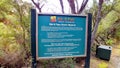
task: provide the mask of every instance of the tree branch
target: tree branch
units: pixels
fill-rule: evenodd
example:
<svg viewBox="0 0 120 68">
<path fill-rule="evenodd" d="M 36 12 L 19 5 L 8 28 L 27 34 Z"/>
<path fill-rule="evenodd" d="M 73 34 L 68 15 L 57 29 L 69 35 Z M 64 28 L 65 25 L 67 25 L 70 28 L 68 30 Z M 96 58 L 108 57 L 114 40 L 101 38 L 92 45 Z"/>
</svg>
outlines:
<svg viewBox="0 0 120 68">
<path fill-rule="evenodd" d="M 78 12 L 79 8 L 78 0 L 74 0 L 76 1 L 76 6 L 77 4 L 76 8 L 77 6 L 77 10 Z"/>
<path fill-rule="evenodd" d="M 75 7 L 75 5 L 74 0 L 68 0 L 68 2 L 70 6 L 72 14 L 76 14 Z"/>
<path fill-rule="evenodd" d="M 81 7 L 77 13 L 77 14 L 81 14 L 85 7 L 88 1 L 89 0 L 83 0 Z"/>
<path fill-rule="evenodd" d="M 36 6 L 39 11 L 40 12 L 41 12 L 41 8 L 39 7 L 39 3 L 35 3 L 35 2 L 36 1 L 32 0 L 33 4 Z"/>
<path fill-rule="evenodd" d="M 59 0 L 60 2 L 61 7 L 62 9 L 62 13 L 64 13 L 64 11 L 63 0 Z"/>
</svg>

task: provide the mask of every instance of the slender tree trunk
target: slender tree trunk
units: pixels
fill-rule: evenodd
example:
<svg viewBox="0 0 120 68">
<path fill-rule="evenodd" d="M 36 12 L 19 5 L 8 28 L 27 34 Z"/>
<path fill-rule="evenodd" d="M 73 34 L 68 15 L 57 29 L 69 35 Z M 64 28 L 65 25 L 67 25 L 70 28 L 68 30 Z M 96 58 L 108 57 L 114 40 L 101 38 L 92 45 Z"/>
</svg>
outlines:
<svg viewBox="0 0 120 68">
<path fill-rule="evenodd" d="M 81 14 L 85 7 L 88 1 L 89 0 L 83 0 L 81 7 L 77 13 L 80 14 Z"/>
<path fill-rule="evenodd" d="M 59 0 L 60 2 L 61 7 L 62 9 L 62 13 L 64 13 L 64 11 L 63 0 Z"/>
<path fill-rule="evenodd" d="M 76 7 L 77 9 L 75 10 L 79 11 L 79 5 L 78 0 L 74 0 L 76 1 Z"/>
<path fill-rule="evenodd" d="M 98 29 L 98 26 L 100 22 L 101 18 L 101 12 L 103 1 L 104 0 L 99 0 L 98 10 L 97 14 L 96 21 L 93 32 L 92 33 L 91 41 L 91 45 L 93 45 L 95 37 L 96 37 L 96 33 Z"/>
<path fill-rule="evenodd" d="M 72 14 L 76 14 L 75 7 L 75 5 L 74 0 L 68 0 L 68 2 L 70 6 Z"/>
</svg>

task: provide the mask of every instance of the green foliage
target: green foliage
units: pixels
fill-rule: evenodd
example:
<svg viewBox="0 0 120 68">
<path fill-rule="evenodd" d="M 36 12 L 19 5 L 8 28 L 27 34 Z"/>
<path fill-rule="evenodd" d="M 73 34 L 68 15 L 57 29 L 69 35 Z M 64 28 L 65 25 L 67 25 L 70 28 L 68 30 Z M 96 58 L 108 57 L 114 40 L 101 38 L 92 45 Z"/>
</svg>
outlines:
<svg viewBox="0 0 120 68">
<path fill-rule="evenodd" d="M 75 61 L 71 58 L 67 58 L 60 63 L 60 68 L 74 68 L 75 64 Z"/>
<path fill-rule="evenodd" d="M 12 0 L 1 0 L 0 3 L 0 11 L 1 9 L 0 14 L 0 59 L 4 60 L 4 61 L 1 62 L 1 60 L 0 61 L 1 64 L 11 63 L 8 61 L 7 62 L 8 58 L 9 57 L 10 57 L 9 59 L 11 62 L 12 60 L 14 64 L 13 64 L 9 66 L 14 66 L 16 64 L 19 66 L 21 65 L 16 63 L 19 61 L 14 61 L 17 60 L 21 60 L 21 63 L 26 63 L 28 59 L 27 60 L 23 58 L 27 57 L 26 56 L 26 55 L 30 57 L 30 9 L 31 5 L 27 3 L 23 3 L 23 5 L 18 5 L 20 4 L 16 3 Z M 23 59 L 26 62 L 22 62 Z M 21 55 L 20 53 L 22 52 L 22 56 L 19 55 Z M 17 58 L 18 59 L 13 59 L 13 58 Z M 22 60 L 20 59 L 21 57 L 22 59 Z M 20 8 L 20 13 L 19 11 Z M 16 6 L 17 4 L 17 8 Z M 21 16 L 20 14 L 21 12 Z M 7 67 L 6 65 L 5 67 Z"/>
<path fill-rule="evenodd" d="M 106 42 L 107 45 L 113 45 L 114 41 L 113 39 L 108 39 Z"/>
<path fill-rule="evenodd" d="M 114 11 L 115 9 L 119 14 L 120 12 L 120 7 L 119 9 L 120 5 L 120 0 L 115 0 L 116 5 L 115 3 L 114 7 Z"/>
<path fill-rule="evenodd" d="M 16 49 L 20 50 L 19 49 L 18 45 L 20 44 L 17 44 L 15 39 L 16 31 L 15 33 L 14 28 L 9 27 L 2 23 L 0 23 L 0 31 L 1 29 L 0 34 L 0 41 L 1 39 L 0 44 L 0 48 L 3 49 L 3 50 L 8 48 L 9 52 L 15 52 L 16 52 Z M 14 47 L 14 48 L 13 49 L 13 47 Z M 15 50 L 15 51 L 14 51 L 14 50 Z"/>
<path fill-rule="evenodd" d="M 4 25 L 6 24 L 0 23 L 0 36 L 5 38 L 9 37 L 13 37 L 15 34 L 14 28 L 9 27 L 9 26 Z"/>
<path fill-rule="evenodd" d="M 120 40 L 120 24 L 116 27 L 116 31 L 117 29 L 115 36 L 117 37 L 114 37 L 118 40 Z"/>
<path fill-rule="evenodd" d="M 114 24 L 117 20 L 120 19 L 120 8 L 119 7 L 120 7 L 120 0 L 114 0 L 113 3 L 110 4 L 105 4 L 105 2 L 102 7 L 102 15 L 103 17 L 100 23 L 97 33 L 102 33 L 105 32 L 107 30 L 112 27 L 113 24 Z M 113 26 L 113 27 L 115 27 Z M 109 12 L 108 11 L 109 11 Z M 108 13 L 107 12 L 108 12 Z M 106 13 L 107 13 L 107 14 Z M 105 16 L 106 15 L 106 16 Z"/>
<path fill-rule="evenodd" d="M 26 62 L 28 60 L 24 59 L 26 55 L 27 59 L 30 55 L 30 12 L 31 4 L 30 4 L 23 2 L 20 0 L 20 3 L 13 0 L 1 0 L 0 3 L 0 59 L 4 59 L 10 55 L 17 54 L 18 52 L 22 52 L 22 58 L 23 58 L 22 60 L 26 61 L 22 63 L 26 63 Z M 102 12 L 101 15 L 103 16 L 97 32 L 99 34 L 97 35 L 102 35 L 102 37 L 107 37 L 103 35 L 107 35 L 107 31 L 109 31 L 112 25 L 113 28 L 113 25 L 116 21 L 118 21 L 117 25 L 119 25 L 120 13 L 120 0 L 114 0 L 115 4 L 116 5 L 108 4 L 104 3 L 102 8 Z M 74 68 L 75 63 L 74 59 L 70 58 L 67 58 L 62 60 L 54 59 L 46 61 L 46 60 L 41 62 L 44 64 L 40 65 L 43 67 L 41 68 L 48 68 L 50 65 L 51 67 L 53 66 L 57 68 Z M 96 19 L 97 16 L 96 16 L 98 8 L 96 0 L 94 0 L 93 6 L 90 11 L 93 15 L 93 26 L 94 26 Z M 114 26 L 116 29 L 115 37 L 120 39 L 120 26 Z M 110 36 L 110 39 L 105 40 L 106 44 L 111 45 L 115 42 L 114 41 Z M 101 63 L 100 65 L 99 63 L 99 68 L 106 68 L 108 65 L 105 63 Z M 17 57 L 19 56 L 21 57 L 20 55 L 13 55 Z M 91 50 L 95 51 L 95 47 Z M 45 2 L 42 0 L 41 0 L 41 2 Z M 14 58 L 12 61 L 14 62 Z M 46 0 L 45 0 L 46 2 L 48 1 Z M 19 4 L 22 3 L 21 5 Z M 3 62 L 2 64 L 4 64 Z M 18 64 L 19 66 L 19 63 Z"/>
<path fill-rule="evenodd" d="M 108 64 L 104 62 L 103 62 L 98 65 L 99 67 L 97 68 L 108 68 Z"/>
<path fill-rule="evenodd" d="M 4 18 L 8 15 L 7 14 L 11 13 L 13 9 L 13 5 L 12 4 L 11 6 L 12 2 L 11 0 L 4 0 L 0 1 L 0 11 L 1 9 L 0 14 L 0 18 Z"/>
<path fill-rule="evenodd" d="M 116 43 L 117 43 L 116 40 L 119 41 L 120 39 L 120 8 L 118 8 L 120 5 L 120 0 L 114 0 L 113 3 L 114 4 L 107 4 L 107 6 L 104 2 L 102 9 L 102 13 L 103 17 L 99 25 L 97 33 L 97 36 L 101 36 L 104 40 L 105 43 L 104 44 L 108 45 L 112 45 Z M 106 13 L 109 9 L 110 12 L 109 13 L 105 15 L 104 13 Z M 99 42 L 101 43 L 103 41 L 100 40 Z M 116 29 L 115 30 L 115 31 L 112 30 Z"/>
<path fill-rule="evenodd" d="M 97 33 L 102 33 L 103 32 L 112 26 L 113 23 L 118 20 L 118 15 L 119 17 L 118 13 L 114 12 L 116 11 L 112 11 L 108 13 L 104 19 L 103 18 L 99 26 Z"/>
<path fill-rule="evenodd" d="M 41 63 L 40 66 L 40 68 L 49 68 L 47 67 L 54 68 L 74 68 L 75 66 L 75 62 L 73 58 L 65 58 L 63 59 L 53 59 L 45 60 L 41 60 L 42 65 Z"/>
<path fill-rule="evenodd" d="M 120 7 L 119 9 L 120 5 L 120 0 L 113 0 L 113 2 L 109 3 L 111 2 L 104 2 L 102 6 L 101 17 L 101 18 L 98 28 L 94 44 L 91 49 L 94 53 L 96 50 L 96 45 L 99 44 L 111 45 L 115 44 L 120 41 Z M 92 0 L 94 1 L 93 6 L 90 10 L 91 14 L 92 12 L 93 18 L 92 23 L 92 27 L 94 27 L 96 22 L 98 7 L 99 6 L 95 4 L 97 4 L 96 0 Z M 105 68 L 103 67 L 105 66 L 101 67 L 102 65 L 102 63 L 100 67 L 103 68 Z M 115 29 L 115 31 L 112 30 Z"/>
</svg>

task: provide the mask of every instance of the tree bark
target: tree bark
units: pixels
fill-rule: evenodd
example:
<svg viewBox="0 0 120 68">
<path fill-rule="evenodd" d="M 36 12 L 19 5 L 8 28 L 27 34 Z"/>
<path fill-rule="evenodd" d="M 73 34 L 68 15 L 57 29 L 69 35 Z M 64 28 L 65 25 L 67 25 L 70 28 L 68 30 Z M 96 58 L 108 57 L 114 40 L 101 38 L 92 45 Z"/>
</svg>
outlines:
<svg viewBox="0 0 120 68">
<path fill-rule="evenodd" d="M 85 7 L 88 1 L 89 0 L 83 0 L 81 7 L 77 13 L 77 14 L 81 14 Z"/>
<path fill-rule="evenodd" d="M 75 5 L 74 0 L 68 0 L 68 2 L 70 6 L 72 14 L 76 14 L 75 7 Z"/>
<path fill-rule="evenodd" d="M 101 12 L 103 1 L 104 0 L 99 0 L 98 10 L 97 14 L 96 21 L 94 29 L 92 33 L 91 41 L 91 45 L 93 45 L 96 34 L 97 30 L 98 30 L 98 26 L 100 22 L 101 18 Z"/>
<path fill-rule="evenodd" d="M 79 9 L 79 5 L 78 0 L 75 0 L 76 4 L 76 5 L 77 10 L 76 8 L 77 12 Z"/>
<path fill-rule="evenodd" d="M 62 9 L 62 13 L 64 13 L 64 11 L 63 0 L 59 0 L 60 2 L 61 7 Z"/>
</svg>

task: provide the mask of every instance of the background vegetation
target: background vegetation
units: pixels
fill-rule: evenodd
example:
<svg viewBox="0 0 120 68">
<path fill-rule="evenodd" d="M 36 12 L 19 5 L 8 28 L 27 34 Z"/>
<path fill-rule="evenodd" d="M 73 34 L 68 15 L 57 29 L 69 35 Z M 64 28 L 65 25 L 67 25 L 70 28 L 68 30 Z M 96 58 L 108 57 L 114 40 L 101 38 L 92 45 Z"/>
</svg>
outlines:
<svg viewBox="0 0 120 68">
<path fill-rule="evenodd" d="M 31 66 L 31 62 L 30 41 L 30 11 L 33 6 L 32 4 L 27 2 L 23 2 L 22 0 L 1 0 L 0 3 L 0 66 L 3 67 L 14 68 L 29 67 Z M 87 0 L 84 0 L 85 2 L 80 10 L 78 8 L 77 11 L 71 7 L 77 8 L 74 6 L 72 6 L 74 3 L 74 0 L 68 0 L 70 7 L 71 12 L 69 13 L 76 14 L 86 14 L 90 12 L 93 16 L 92 25 L 93 29 L 91 30 L 94 32 L 96 30 L 95 36 L 94 34 L 95 40 L 93 40 L 92 49 L 92 54 L 95 55 L 96 45 L 102 44 L 109 45 L 114 47 L 118 44 L 120 44 L 120 7 L 120 0 L 116 0 L 110 1 L 112 0 L 106 0 L 103 2 L 102 2 L 103 0 L 99 0 L 99 2 L 98 2 L 95 0 L 93 0 L 93 6 L 86 10 L 87 6 L 84 10 L 84 5 L 86 5 Z M 54 66 L 56 65 L 61 68 L 69 68 L 69 67 L 73 68 L 75 65 L 75 59 L 67 58 L 68 59 L 52 60 L 51 60 L 39 62 L 38 63 L 42 64 L 44 68 L 48 65 L 49 66 Z M 41 4 L 41 0 L 38 4 L 42 6 L 37 8 L 39 9 L 39 12 L 43 12 L 42 11 L 41 9 L 45 7 L 42 7 L 46 4 L 47 0 L 43 0 L 45 4 Z M 61 12 L 64 13 L 64 6 L 62 0 L 60 0 L 61 8 L 62 8 Z M 99 25 L 97 30 L 95 29 L 96 22 L 98 26 Z M 101 65 L 105 66 L 102 64 L 99 64 L 99 67 L 103 67 Z M 76 2 L 77 2 L 77 0 L 75 0 Z M 99 11 L 100 13 L 100 14 L 98 13 Z M 36 6 L 38 5 L 37 3 Z M 101 10 L 100 8 L 101 5 Z M 98 22 L 96 21 L 99 20 Z M 108 65 L 104 65 L 106 66 Z M 100 4 L 101 3 L 103 4 Z M 98 17 L 99 16 L 101 17 Z"/>
</svg>

